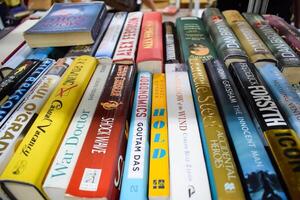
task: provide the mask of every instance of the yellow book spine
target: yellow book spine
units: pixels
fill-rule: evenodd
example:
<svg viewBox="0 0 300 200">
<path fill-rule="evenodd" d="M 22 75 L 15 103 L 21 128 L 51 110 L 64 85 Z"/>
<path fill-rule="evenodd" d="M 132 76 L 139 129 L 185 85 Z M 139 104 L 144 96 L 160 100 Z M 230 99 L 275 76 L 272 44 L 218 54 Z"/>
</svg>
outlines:
<svg viewBox="0 0 300 200">
<path fill-rule="evenodd" d="M 17 184 L 25 184 L 33 186 L 46 197 L 46 196 L 42 189 L 42 184 L 48 169 L 64 134 L 80 100 L 97 65 L 97 61 L 95 58 L 88 56 L 82 56 L 75 59 L 71 65 L 67 70 L 59 83 L 41 110 L 40 113 L 23 140 L 20 144 L 11 160 L 1 176 L 0 180 L 5 183 L 5 181 L 14 182 Z"/>
<path fill-rule="evenodd" d="M 167 119 L 167 115 L 166 92 L 166 80 L 164 74 L 154 74 L 153 77 L 152 105 L 151 126 L 150 155 L 149 178 L 149 199 L 153 199 L 166 198 L 170 196 L 169 161 L 168 138 Z"/>
</svg>

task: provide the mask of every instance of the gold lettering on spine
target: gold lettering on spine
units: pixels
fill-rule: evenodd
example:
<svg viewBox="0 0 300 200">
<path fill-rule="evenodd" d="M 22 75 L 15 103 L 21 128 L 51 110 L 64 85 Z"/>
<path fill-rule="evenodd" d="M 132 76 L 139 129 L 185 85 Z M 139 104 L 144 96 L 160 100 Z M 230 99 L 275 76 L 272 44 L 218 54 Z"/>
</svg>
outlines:
<svg viewBox="0 0 300 200">
<path fill-rule="evenodd" d="M 153 41 L 154 29 L 154 25 L 152 21 L 148 21 L 150 22 L 146 22 L 144 29 L 143 47 L 144 48 L 153 48 Z"/>
<path fill-rule="evenodd" d="M 214 178 L 216 183 L 216 189 L 218 194 L 218 198 L 234 199 L 235 198 L 239 199 L 243 199 L 244 197 L 243 191 L 234 161 L 228 143 L 223 124 L 218 111 L 208 79 L 207 75 L 205 71 L 204 66 L 200 59 L 189 59 L 189 63 L 191 71 L 190 72 L 192 76 L 194 88 L 195 88 L 197 99 L 196 106 L 199 108 L 201 116 L 208 148 L 211 164 L 213 170 Z"/>
</svg>

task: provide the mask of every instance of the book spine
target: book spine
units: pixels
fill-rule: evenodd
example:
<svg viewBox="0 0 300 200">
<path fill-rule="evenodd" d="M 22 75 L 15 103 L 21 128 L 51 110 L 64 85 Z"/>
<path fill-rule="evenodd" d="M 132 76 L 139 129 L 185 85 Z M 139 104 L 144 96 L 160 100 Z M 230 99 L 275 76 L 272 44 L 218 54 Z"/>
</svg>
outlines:
<svg viewBox="0 0 300 200">
<path fill-rule="evenodd" d="M 230 69 L 235 78 L 235 82 L 238 87 L 241 88 L 240 91 L 247 102 L 248 110 L 251 110 L 256 119 L 259 124 L 269 148 L 285 183 L 291 199 L 297 199 L 300 194 L 299 184 L 300 178 L 299 154 L 300 150 L 300 142 L 298 137 L 294 131 L 288 127 L 288 125 L 277 106 L 257 74 L 254 66 L 246 62 L 239 63 L 230 64 Z M 289 141 L 286 143 L 282 141 Z"/>
<path fill-rule="evenodd" d="M 171 72 L 166 74 L 167 99 L 168 119 L 168 130 L 169 134 L 170 160 L 170 175 L 171 197 L 175 199 L 211 199 L 210 187 L 203 153 L 198 125 L 194 108 L 193 98 L 189 81 L 188 72 Z M 182 174 L 179 177 L 178 174 Z"/>
<path fill-rule="evenodd" d="M 228 59 L 234 58 L 238 58 L 242 59 L 247 60 L 247 56 L 244 50 L 243 50 L 239 41 L 235 35 L 231 30 L 229 26 L 219 10 L 216 8 L 209 8 L 204 11 L 203 16 L 203 21 L 210 35 L 211 36 L 215 46 L 218 51 L 217 52 L 224 62 Z"/>
<path fill-rule="evenodd" d="M 105 19 L 99 20 L 102 21 L 102 22 L 100 26 L 100 30 L 94 43 L 91 49 L 91 54 L 89 55 L 94 56 L 95 56 L 95 54 L 105 34 L 105 32 L 106 32 L 109 25 L 114 15 L 113 13 L 107 13 L 106 15 L 106 9 L 105 12 L 105 17 L 101 17 Z"/>
<path fill-rule="evenodd" d="M 248 22 L 261 38 L 265 43 L 276 58 L 278 61 L 278 66 L 280 70 L 284 72 L 285 68 L 292 67 L 297 67 L 297 65 L 300 70 L 300 59 L 296 53 L 292 50 L 290 46 L 285 43 L 285 42 L 272 28 L 260 15 L 256 14 L 254 14 L 244 13 L 243 15 L 246 19 Z M 299 78 L 298 81 L 300 80 Z"/>
<path fill-rule="evenodd" d="M 200 130 L 205 158 L 210 182 L 212 195 L 213 199 L 244 199 L 242 187 L 236 166 L 230 148 L 220 115 L 218 110 L 207 75 L 203 65 L 199 58 L 197 59 L 190 59 L 189 62 L 191 81 L 195 103 L 197 117 Z"/>
<path fill-rule="evenodd" d="M 36 68 L 41 62 L 36 60 L 26 60 L 20 64 L 16 69 L 11 72 L 8 76 L 4 78 L 0 84 L 0 100 L 2 101 L 4 97 L 13 91 L 29 76 L 30 72 Z"/>
<path fill-rule="evenodd" d="M 99 33 L 101 33 L 101 31 L 102 25 L 106 23 L 105 20 L 112 17 L 113 13 L 107 13 L 107 10 L 105 4 L 98 4 L 100 9 L 99 10 L 98 16 L 95 16 L 96 18 L 95 22 L 91 30 L 91 34 L 94 41 L 95 41 L 94 44 L 96 44 L 98 46 L 100 41 L 96 41 L 98 40 Z M 106 27 L 107 29 L 107 26 Z"/>
<path fill-rule="evenodd" d="M 15 153 L 0 178 L 0 179 L 5 186 L 6 181 L 13 181 L 17 184 L 27 184 L 34 185 L 34 187 L 37 191 L 38 195 L 42 195 L 46 199 L 46 195 L 42 189 L 42 183 L 48 170 L 48 168 L 54 156 L 69 123 L 85 89 L 96 67 L 97 62 L 96 59 L 89 56 L 81 56 L 76 59 L 67 70 L 58 85 L 52 93 L 40 112 L 38 116 L 25 137 L 20 144 Z M 16 195 L 12 188 L 9 188 L 14 195 Z M 23 198 L 19 196 L 15 197 L 19 199 Z M 26 165 L 21 164 L 26 162 Z"/>
<path fill-rule="evenodd" d="M 184 63 L 188 63 L 188 59 L 191 58 L 201 58 L 202 62 L 204 62 L 216 57 L 215 49 L 214 48 L 210 41 L 208 34 L 205 29 L 203 23 L 199 18 L 195 17 L 180 17 L 182 18 L 177 18 L 176 23 L 177 34 L 179 39 L 180 46 L 182 58 Z"/>
<path fill-rule="evenodd" d="M 227 68 L 217 60 L 206 62 L 205 67 L 212 86 L 221 115 L 226 128 L 228 137 L 234 149 L 240 169 L 240 176 L 246 192 L 245 193 L 248 199 L 257 200 L 262 198 L 261 194 L 271 197 L 280 197 L 280 199 L 285 199 L 286 197 L 283 190 L 280 178 L 274 168 L 258 132 L 239 93 Z M 253 190 L 253 186 L 257 183 L 254 181 L 262 178 L 265 185 L 264 185 L 261 190 Z M 273 185 L 277 185 L 277 187 L 273 188 Z M 271 190 L 266 189 L 268 188 L 272 188 Z"/>
<path fill-rule="evenodd" d="M 127 15 L 127 18 L 122 32 L 115 51 L 113 58 L 113 62 L 116 63 L 120 62 L 127 61 L 132 64 L 135 60 L 135 53 L 137 48 L 137 44 L 139 36 L 140 30 L 143 14 L 142 12 L 132 12 Z"/>
<path fill-rule="evenodd" d="M 299 56 L 300 54 L 300 36 L 297 29 L 293 26 L 289 24 L 283 19 L 277 16 L 273 15 L 263 15 L 263 16 L 267 21 L 277 32 L 293 49 Z"/>
<path fill-rule="evenodd" d="M 43 74 L 45 74 L 54 63 L 54 60 L 48 59 L 46 59 L 36 68 L 35 69 L 17 89 L 17 90 L 12 93 L 9 97 L 0 107 L 0 127 L 2 126 L 15 110 L 20 104 L 26 96 L 27 94 L 28 96 L 28 91 L 35 85 Z"/>
<path fill-rule="evenodd" d="M 51 199 L 63 198 L 68 185 L 77 160 L 85 138 L 92 120 L 94 113 L 105 83 L 111 68 L 111 63 L 105 63 L 101 62 L 97 67 L 89 84 L 85 92 L 74 116 L 71 122 L 56 156 L 49 171 L 46 179 L 43 185 L 44 190 Z M 60 195 L 58 198 L 58 191 L 62 191 L 59 194 Z M 57 191 L 56 195 L 53 191 Z M 66 157 L 68 161 L 66 162 Z"/>
<path fill-rule="evenodd" d="M 152 104 L 151 126 L 150 143 L 150 157 L 149 174 L 148 191 L 148 195 L 149 199 L 166 199 L 170 198 L 170 194 L 169 159 L 169 140 L 168 133 L 167 112 L 166 91 L 165 74 L 153 74 Z"/>
<path fill-rule="evenodd" d="M 287 122 L 288 122 L 292 129 L 294 129 L 300 138 L 300 98 L 292 87 L 273 63 L 265 63 L 265 64 L 257 68 L 261 75 L 272 96 L 280 108 Z M 272 76 L 269 75 L 272 74 Z"/>
<path fill-rule="evenodd" d="M 106 32 L 104 37 L 99 46 L 95 54 L 95 57 L 98 58 L 111 58 L 111 60 L 117 43 L 121 32 L 125 21 L 127 16 L 127 13 L 125 12 L 116 12 Z"/>
<path fill-rule="evenodd" d="M 34 49 L 31 53 L 26 59 L 31 60 L 39 60 L 41 61 L 49 57 L 51 53 L 53 53 L 55 49 L 56 48 L 50 47 L 47 47 L 43 48 L 38 48 Z"/>
<path fill-rule="evenodd" d="M 228 11 L 224 11 L 223 14 L 229 25 L 240 41 L 248 56 L 251 62 L 253 63 L 261 61 L 268 61 L 272 62 L 277 63 L 277 61 L 270 51 L 262 41 L 251 27 L 242 16 L 238 11 L 230 10 Z"/>
<path fill-rule="evenodd" d="M 80 45 L 76 46 L 72 46 L 68 52 L 66 53 L 65 57 L 70 58 L 76 58 L 77 56 L 88 55 L 92 55 L 92 49 L 93 45 Z"/>
<path fill-rule="evenodd" d="M 164 48 L 165 46 L 164 51 L 165 58 L 164 56 L 165 63 L 179 63 L 180 61 L 180 52 L 178 48 L 178 45 L 176 31 L 175 26 L 173 22 L 163 22 L 163 36 Z"/>
<path fill-rule="evenodd" d="M 141 72 L 138 74 L 135 95 L 131 117 L 128 141 L 122 181 L 120 200 L 129 200 L 134 199 L 147 200 L 148 198 L 147 194 L 149 159 L 149 134 L 150 130 L 149 123 L 150 125 L 151 105 L 151 97 L 152 77 L 151 73 L 147 72 Z"/>
<path fill-rule="evenodd" d="M 0 174 L 2 173 L 8 162 L 12 156 L 17 143 L 19 141 L 23 138 L 27 131 L 30 127 L 38 114 L 41 108 L 47 99 L 58 83 L 59 80 L 66 68 L 67 67 L 59 62 L 50 68 L 50 69 L 38 82 L 38 83 L 29 90 L 28 95 L 22 102 L 18 108 L 14 112 L 7 120 L 0 130 L 4 135 L 10 135 L 10 137 L 1 137 L 0 140 L 1 147 L 0 150 Z"/>
<path fill-rule="evenodd" d="M 135 66 L 129 65 L 115 64 L 113 67 L 105 86 L 99 101 L 80 154 L 66 191 L 67 196 L 72 196 L 89 198 L 91 197 L 96 198 L 117 199 L 119 196 L 120 184 L 123 168 L 126 145 L 125 128 L 127 121 L 130 100 L 135 73 Z"/>
</svg>

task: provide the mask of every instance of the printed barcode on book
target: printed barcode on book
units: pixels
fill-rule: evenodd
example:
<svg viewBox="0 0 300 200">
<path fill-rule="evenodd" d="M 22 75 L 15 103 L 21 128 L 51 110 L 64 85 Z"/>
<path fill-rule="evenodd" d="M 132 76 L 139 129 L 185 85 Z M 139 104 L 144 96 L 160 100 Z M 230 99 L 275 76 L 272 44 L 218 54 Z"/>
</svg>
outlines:
<svg viewBox="0 0 300 200">
<path fill-rule="evenodd" d="M 101 175 L 102 170 L 100 169 L 85 168 L 85 169 L 82 180 L 81 179 L 80 188 L 78 189 L 85 191 L 97 191 L 98 186 Z"/>
</svg>

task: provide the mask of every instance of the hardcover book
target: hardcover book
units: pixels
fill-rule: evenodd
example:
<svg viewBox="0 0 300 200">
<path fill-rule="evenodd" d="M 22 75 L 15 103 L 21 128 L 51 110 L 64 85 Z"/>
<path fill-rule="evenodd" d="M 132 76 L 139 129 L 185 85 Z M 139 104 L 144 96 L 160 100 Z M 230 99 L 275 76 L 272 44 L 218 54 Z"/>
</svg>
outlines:
<svg viewBox="0 0 300 200">
<path fill-rule="evenodd" d="M 199 58 L 191 58 L 189 61 L 189 65 L 191 81 L 198 123 L 200 128 L 200 136 L 201 136 L 208 174 L 211 188 L 212 198 L 215 199 L 243 199 L 245 198 L 237 168 L 229 144 L 219 111 L 217 107 L 209 81 L 203 64 Z"/>
<path fill-rule="evenodd" d="M 38 67 L 41 62 L 42 61 L 34 60 L 25 60 L 15 69 L 11 72 L 10 72 L 8 76 L 3 79 L 0 84 L 0 102 L 1 100 L 0 106 L 6 99 L 7 101 L 8 96 L 14 92 L 35 69 L 36 68 Z"/>
<path fill-rule="evenodd" d="M 165 63 L 179 63 L 180 61 L 180 53 L 178 44 L 177 35 L 174 22 L 163 22 L 163 35 L 164 53 L 164 57 Z"/>
<path fill-rule="evenodd" d="M 134 101 L 133 103 L 131 117 L 127 147 L 125 159 L 123 175 L 121 189 L 120 200 L 133 200 L 131 199 L 148 200 L 148 193 L 147 195 L 148 188 L 149 157 L 150 118 L 151 112 L 151 101 L 152 79 L 152 74 L 149 72 L 139 72 L 137 78 Z"/>
<path fill-rule="evenodd" d="M 29 46 L 34 47 L 43 47 L 66 46 L 85 45 L 94 43 L 106 14 L 106 9 L 105 4 L 101 3 L 55 3 L 52 7 L 48 13 L 37 23 L 28 30 L 24 32 L 24 37 Z"/>
<path fill-rule="evenodd" d="M 115 13 L 113 18 L 100 44 L 95 53 L 95 57 L 98 58 L 108 58 L 112 59 L 114 51 L 116 47 L 121 32 L 127 16 L 127 12 L 119 12 Z"/>
<path fill-rule="evenodd" d="M 238 11 L 234 10 L 227 10 L 229 11 L 224 11 L 223 14 L 229 25 L 240 41 L 246 52 L 248 56 L 250 61 L 253 63 L 264 61 L 272 62 L 277 63 L 277 61 L 270 51 L 259 37 Z"/>
<path fill-rule="evenodd" d="M 167 72 L 166 75 L 167 101 L 168 117 L 169 147 L 170 173 L 170 183 L 171 199 L 191 199 L 195 200 L 204 199 L 208 200 L 211 199 L 211 193 L 206 166 L 201 143 L 200 134 L 194 107 L 193 97 L 189 81 L 188 72 Z M 217 197 L 221 199 L 221 195 Z"/>
<path fill-rule="evenodd" d="M 165 74 L 159 73 L 157 74 L 153 74 L 152 104 L 151 126 L 150 143 L 150 156 L 149 173 L 148 192 L 148 196 L 150 200 L 162 200 L 170 198 L 170 191 L 169 158 L 169 142 L 168 131 L 167 114 L 166 89 Z"/>
<path fill-rule="evenodd" d="M 289 44 L 298 55 L 300 55 L 300 35 L 297 29 L 293 26 L 287 23 L 285 20 L 278 16 L 272 15 L 263 15 L 263 16 L 267 21 L 285 41 Z"/>
<path fill-rule="evenodd" d="M 122 32 L 117 45 L 116 49 L 114 53 L 113 60 L 114 63 L 127 64 L 133 64 L 135 61 L 135 55 L 137 48 L 137 46 L 140 30 L 143 14 L 142 12 L 130 12 L 127 16 Z"/>
<path fill-rule="evenodd" d="M 87 56 L 81 56 L 76 59 L 66 71 L 58 85 L 52 93 L 45 104 L 42 108 L 38 116 L 25 137 L 19 145 L 15 153 L 0 177 L 1 182 L 13 195 L 16 199 L 28 199 L 43 200 L 48 198 L 42 188 L 42 185 L 49 167 L 58 147 L 60 144 L 65 132 L 86 87 L 96 67 L 97 63 L 97 59 Z"/>
<path fill-rule="evenodd" d="M 278 67 L 289 81 L 291 83 L 300 83 L 300 78 L 298 74 L 300 71 L 300 59 L 297 54 L 297 53 L 293 51 L 289 45 L 285 43 L 285 42 L 265 20 L 258 14 L 254 14 L 244 13 L 243 15 L 247 20 L 252 27 L 262 39 L 276 58 L 278 61 Z"/>
<path fill-rule="evenodd" d="M 8 119 L 0 129 L 0 165 L 0 175 L 2 173 L 17 147 L 18 142 L 22 140 L 39 113 L 43 105 L 57 85 L 61 77 L 70 63 L 70 61 L 65 61 L 65 59 L 62 59 L 56 62 L 45 75 L 40 79 L 36 85 L 29 90 L 28 96 L 24 99 L 20 105 Z M 4 137 L 4 135 L 9 135 L 12 137 Z M 20 117 L 23 119 L 20 122 Z"/>
<path fill-rule="evenodd" d="M 4 101 L 0 107 L 0 128 L 20 104 L 29 92 L 30 88 L 34 87 L 34 86 L 40 78 L 40 77 L 44 75 L 54 63 L 54 60 L 49 59 L 45 59 L 24 81 L 8 98 Z"/>
<path fill-rule="evenodd" d="M 139 41 L 137 53 L 136 64 L 137 62 L 138 71 L 148 71 L 154 73 L 162 73 L 164 70 L 163 52 L 162 23 L 162 14 L 159 12 L 144 12 L 143 19 L 141 28 Z"/>
<path fill-rule="evenodd" d="M 231 62 L 238 61 L 244 61 L 248 59 L 248 58 L 239 41 L 235 35 L 231 30 L 229 26 L 220 11 L 216 8 L 208 8 L 204 10 L 203 17 L 202 16 L 205 26 L 209 33 L 215 46 L 216 46 L 217 52 L 222 59 L 226 64 L 228 67 Z"/>
<path fill-rule="evenodd" d="M 245 101 L 247 101 L 248 111 L 251 112 L 253 118 L 256 119 L 258 127 L 257 128 L 263 132 L 265 142 L 267 143 L 269 150 L 280 172 L 288 192 L 291 199 L 298 199 L 300 192 L 298 185 L 300 185 L 300 180 L 299 159 L 296 155 L 300 152 L 300 143 L 299 138 L 293 130 L 289 128 L 288 124 L 284 117 L 266 88 L 255 70 L 255 66 L 246 62 L 239 63 L 234 63 L 230 65 L 230 70 L 234 77 L 234 80 L 239 90 Z M 282 141 L 289 141 L 288 144 L 282 143 Z"/>
<path fill-rule="evenodd" d="M 208 34 L 204 27 L 203 22 L 197 17 L 182 17 L 176 19 L 176 26 L 178 38 L 180 45 L 181 54 L 183 63 L 188 63 L 188 59 L 190 58 L 194 58 L 201 57 L 202 62 L 204 62 L 216 57 L 216 55 L 214 47 L 210 41 Z"/>
<path fill-rule="evenodd" d="M 126 145 L 126 129 L 127 119 L 129 115 L 129 106 L 131 94 L 133 89 L 135 74 L 135 65 L 114 64 L 101 96 L 84 142 L 67 189 L 66 194 L 69 198 L 76 199 L 88 198 L 107 199 L 118 199 L 119 195 L 123 169 Z"/>
<path fill-rule="evenodd" d="M 92 120 L 94 113 L 105 83 L 111 68 L 111 63 L 107 62 L 107 63 L 100 61 L 94 73 L 77 109 L 70 124 L 68 129 L 49 170 L 48 174 L 43 185 L 43 188 L 47 195 L 50 199 L 64 199 L 65 193 L 69 183 L 73 171 L 82 147 L 85 138 Z"/>
<path fill-rule="evenodd" d="M 267 197 L 272 198 L 287 199 L 282 186 L 281 180 L 274 168 L 271 160 L 264 146 L 264 144 L 260 137 L 260 134 L 257 130 L 238 91 L 228 70 L 219 60 L 212 60 L 205 63 L 205 66 L 217 103 L 219 109 L 227 132 L 228 138 L 233 147 L 236 156 L 236 160 L 240 169 L 240 176 L 245 189 L 245 194 L 248 198 L 253 200 L 264 199 Z"/>
</svg>

